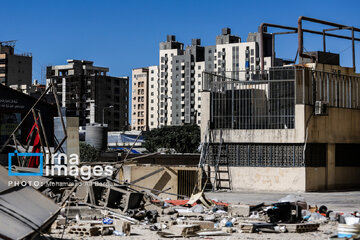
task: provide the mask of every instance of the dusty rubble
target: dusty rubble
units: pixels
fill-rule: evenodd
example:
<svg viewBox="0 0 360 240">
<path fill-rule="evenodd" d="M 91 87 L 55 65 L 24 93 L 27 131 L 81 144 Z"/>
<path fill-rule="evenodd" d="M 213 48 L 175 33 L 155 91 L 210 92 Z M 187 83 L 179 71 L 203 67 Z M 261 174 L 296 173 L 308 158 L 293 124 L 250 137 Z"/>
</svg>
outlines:
<svg viewBox="0 0 360 240">
<path fill-rule="evenodd" d="M 73 187 L 51 189 L 45 188 L 41 190 L 59 204 L 62 208 L 58 217 L 49 230 L 50 236 L 72 239 L 105 237 L 109 239 L 128 236 L 141 239 L 148 238 L 166 238 L 189 237 L 234 238 L 297 239 L 297 234 L 302 240 L 307 233 L 306 238 L 321 239 L 335 237 L 357 236 L 360 230 L 359 223 L 360 217 L 359 213 L 346 214 L 333 212 L 324 206 L 309 205 L 302 197 L 289 195 L 270 205 L 263 203 L 257 205 L 237 204 L 230 204 L 207 199 L 202 191 L 194 194 L 187 200 L 178 200 L 162 199 L 148 190 L 140 191 L 133 189 L 130 184 L 119 182 L 109 178 L 100 178 L 85 182 L 74 181 Z"/>
</svg>

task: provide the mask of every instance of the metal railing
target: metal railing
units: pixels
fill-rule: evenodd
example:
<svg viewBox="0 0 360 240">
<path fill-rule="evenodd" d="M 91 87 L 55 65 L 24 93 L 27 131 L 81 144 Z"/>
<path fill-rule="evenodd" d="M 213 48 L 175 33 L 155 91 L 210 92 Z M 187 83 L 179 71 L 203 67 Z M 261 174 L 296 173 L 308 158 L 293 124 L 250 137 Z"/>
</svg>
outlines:
<svg viewBox="0 0 360 240">
<path fill-rule="evenodd" d="M 336 107 L 356 109 L 360 109 L 360 77 L 353 75 L 345 75 L 334 72 L 330 72 L 315 71 L 308 68 L 293 67 L 276 67 L 263 72 L 257 71 L 226 72 L 218 73 L 203 72 L 203 91 L 210 91 L 210 129 L 288 129 L 295 128 L 295 104 L 305 104 L 314 106 L 316 101 L 322 101 L 330 107 Z"/>
<path fill-rule="evenodd" d="M 210 120 L 212 129 L 226 128 L 237 129 L 275 129 L 294 128 L 295 96 L 295 76 L 289 76 L 288 70 L 282 70 L 287 77 L 285 78 L 281 77 L 279 78 L 260 80 L 269 75 L 259 75 L 259 73 L 246 73 L 254 80 L 245 81 L 235 80 L 224 75 L 219 75 L 211 73 L 204 73 L 204 79 L 208 81 L 204 85 L 210 92 Z M 239 75 L 243 75 L 242 71 Z"/>
</svg>

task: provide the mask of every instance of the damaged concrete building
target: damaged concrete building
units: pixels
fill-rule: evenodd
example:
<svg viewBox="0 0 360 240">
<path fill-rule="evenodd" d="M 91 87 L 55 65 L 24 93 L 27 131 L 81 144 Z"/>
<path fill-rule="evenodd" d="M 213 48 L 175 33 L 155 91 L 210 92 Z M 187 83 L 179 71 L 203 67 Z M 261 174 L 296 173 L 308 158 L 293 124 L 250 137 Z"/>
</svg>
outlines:
<svg viewBox="0 0 360 240">
<path fill-rule="evenodd" d="M 208 168 L 207 173 L 216 189 L 229 188 L 234 190 L 249 189 L 253 190 L 306 191 L 358 188 L 360 184 L 358 174 L 360 170 L 360 74 L 355 73 L 355 64 L 352 68 L 339 66 L 339 55 L 326 52 L 324 43 L 324 52 L 303 53 L 303 32 L 310 32 L 302 27 L 301 22 L 306 20 L 312 22 L 338 27 L 344 26 L 315 19 L 300 17 L 298 28 L 267 24 L 260 26 L 260 35 L 269 27 L 293 30 L 299 36 L 299 64 L 279 66 L 272 65 L 267 71 L 264 67 L 264 45 L 260 43 L 261 70 L 252 71 L 253 80 L 248 81 L 243 78 L 233 78 L 221 73 L 204 73 L 203 78 L 201 135 L 204 143 L 203 160 Z M 354 42 L 360 39 L 331 34 L 326 36 L 345 38 Z M 313 30 L 314 34 L 323 34 Z"/>
<path fill-rule="evenodd" d="M 63 107 L 66 107 L 67 116 L 74 117 L 79 117 L 79 126 L 85 126 L 94 123 L 107 123 L 110 131 L 118 131 L 127 129 L 128 125 L 128 99 L 129 77 L 116 77 L 106 76 L 110 68 L 94 66 L 92 61 L 78 60 L 68 60 L 68 65 L 63 65 L 51 66 L 47 67 L 47 87 L 52 80 L 56 84 L 59 97 Z M 108 107 L 112 105 L 111 109 L 103 113 L 104 109 Z"/>
</svg>

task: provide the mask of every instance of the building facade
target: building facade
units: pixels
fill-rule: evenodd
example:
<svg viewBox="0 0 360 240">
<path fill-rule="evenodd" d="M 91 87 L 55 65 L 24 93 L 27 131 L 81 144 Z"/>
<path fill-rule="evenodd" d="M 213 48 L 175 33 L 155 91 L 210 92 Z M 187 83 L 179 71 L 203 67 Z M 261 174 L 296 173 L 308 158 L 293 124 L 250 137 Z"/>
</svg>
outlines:
<svg viewBox="0 0 360 240">
<path fill-rule="evenodd" d="M 103 123 L 107 124 L 110 131 L 120 131 L 128 128 L 128 101 L 129 77 L 115 77 L 107 76 L 109 68 L 94 66 L 92 61 L 78 60 L 67 60 L 68 64 L 52 66 L 47 67 L 47 86 L 51 83 L 56 84 L 56 90 L 60 100 L 62 107 L 66 108 L 66 115 L 70 117 L 74 116 L 79 117 L 79 126 L 85 126 L 94 123 Z"/>
<path fill-rule="evenodd" d="M 144 90 L 133 90 L 133 101 L 138 101 L 138 93 L 142 91 L 147 93 L 147 97 L 144 98 L 144 106 L 148 106 L 144 113 L 145 118 L 142 125 L 140 120 L 133 114 L 142 114 L 137 112 L 140 109 L 134 109 L 132 116 L 136 121 L 132 121 L 133 128 L 137 130 L 141 128 L 151 129 L 169 125 L 201 124 L 201 104 L 202 74 L 204 71 L 209 72 L 217 72 L 224 76 L 239 79 L 253 80 L 260 68 L 259 55 L 259 37 L 257 33 L 250 33 L 248 37 L 248 42 L 241 42 L 241 38 L 231 34 L 230 28 L 224 28 L 221 35 L 216 37 L 216 45 L 210 46 L 201 46 L 201 39 L 192 39 L 191 45 L 184 47 L 183 43 L 176 41 L 176 37 L 172 35 L 168 35 L 166 41 L 160 43 L 159 56 L 159 67 L 156 66 L 148 67 L 147 74 L 148 84 Z M 266 70 L 271 66 L 271 51 L 267 50 L 265 57 Z M 266 44 L 271 46 L 271 38 L 265 38 Z M 133 89 L 138 80 L 133 75 Z M 144 71 L 135 68 L 133 71 Z M 138 107 L 136 102 L 132 107 Z"/>
<path fill-rule="evenodd" d="M 159 94 L 159 109 L 158 113 L 159 123 L 159 127 L 170 125 L 172 125 L 172 107 L 174 101 L 180 101 L 177 99 L 173 98 L 172 94 L 173 94 L 172 90 L 174 78 L 173 73 L 173 56 L 183 55 L 184 49 L 183 51 L 184 44 L 176 41 L 175 35 L 167 35 L 167 42 L 160 42 L 159 61 L 159 79 L 158 77 L 160 91 Z"/>
<path fill-rule="evenodd" d="M 148 130 L 148 90 L 149 72 L 149 68 L 139 68 L 137 69 L 133 69 L 132 74 L 132 103 L 131 126 L 132 130 Z"/>
<path fill-rule="evenodd" d="M 0 42 L 0 83 L 7 86 L 17 85 L 15 86 L 25 85 L 30 86 L 32 83 L 32 58 L 31 54 L 27 53 L 19 54 L 15 54 L 14 50 L 15 46 L 13 42 Z"/>
<path fill-rule="evenodd" d="M 274 67 L 254 75 L 258 80 L 250 81 L 225 77 L 217 73 L 205 73 L 202 97 L 202 112 L 201 130 L 202 142 L 209 143 L 209 150 L 206 161 L 209 166 L 214 166 L 218 160 L 223 167 L 228 164 L 231 178 L 230 182 L 232 190 L 244 190 L 311 191 L 358 188 L 360 184 L 358 173 L 360 169 L 359 152 L 360 146 L 360 75 L 355 73 L 353 68 L 348 68 L 337 65 L 323 64 L 317 58 L 316 63 L 309 63 L 279 67 Z M 220 174 L 220 179 L 228 177 Z M 210 156 L 222 156 L 217 159 Z M 208 176 L 213 176 L 209 170 Z"/>
</svg>

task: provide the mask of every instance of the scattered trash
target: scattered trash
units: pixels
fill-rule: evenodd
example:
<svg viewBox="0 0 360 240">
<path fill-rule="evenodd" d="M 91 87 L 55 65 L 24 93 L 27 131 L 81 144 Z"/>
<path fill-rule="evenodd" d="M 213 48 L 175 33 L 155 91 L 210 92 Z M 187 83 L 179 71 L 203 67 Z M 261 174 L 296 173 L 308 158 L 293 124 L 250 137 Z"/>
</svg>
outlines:
<svg viewBox="0 0 360 240">
<path fill-rule="evenodd" d="M 38 189 L 48 196 L 57 196 L 52 198 L 60 207 L 59 215 L 51 226 L 51 233 L 68 234 L 68 238 L 86 238 L 92 236 L 102 236 L 111 235 L 120 237 L 127 236 L 132 232 L 136 235 L 139 228 L 163 238 L 226 236 L 236 233 L 270 233 L 274 234 L 285 233 L 299 233 L 317 231 L 320 225 L 329 221 L 334 222 L 339 221 L 337 237 L 353 237 L 359 235 L 360 226 L 359 212 L 343 214 L 330 210 L 324 205 L 308 205 L 304 198 L 298 195 L 288 195 L 282 198 L 278 202 L 268 205 L 263 202 L 255 205 L 219 203 L 213 200 L 208 200 L 202 192 L 192 194 L 189 200 L 177 200 L 163 199 L 149 191 L 139 191 L 131 187 L 131 184 L 121 184 L 117 181 L 107 178 L 90 179 L 91 185 L 80 184 L 77 179 L 72 179 L 75 187 L 62 189 L 58 188 Z"/>
<path fill-rule="evenodd" d="M 113 235 L 118 236 L 126 236 L 126 234 L 120 231 L 115 230 L 114 232 L 113 230 Z"/>
<path fill-rule="evenodd" d="M 105 224 L 113 224 L 113 220 L 111 218 L 105 217 L 107 218 L 104 218 L 102 222 Z"/>
</svg>

